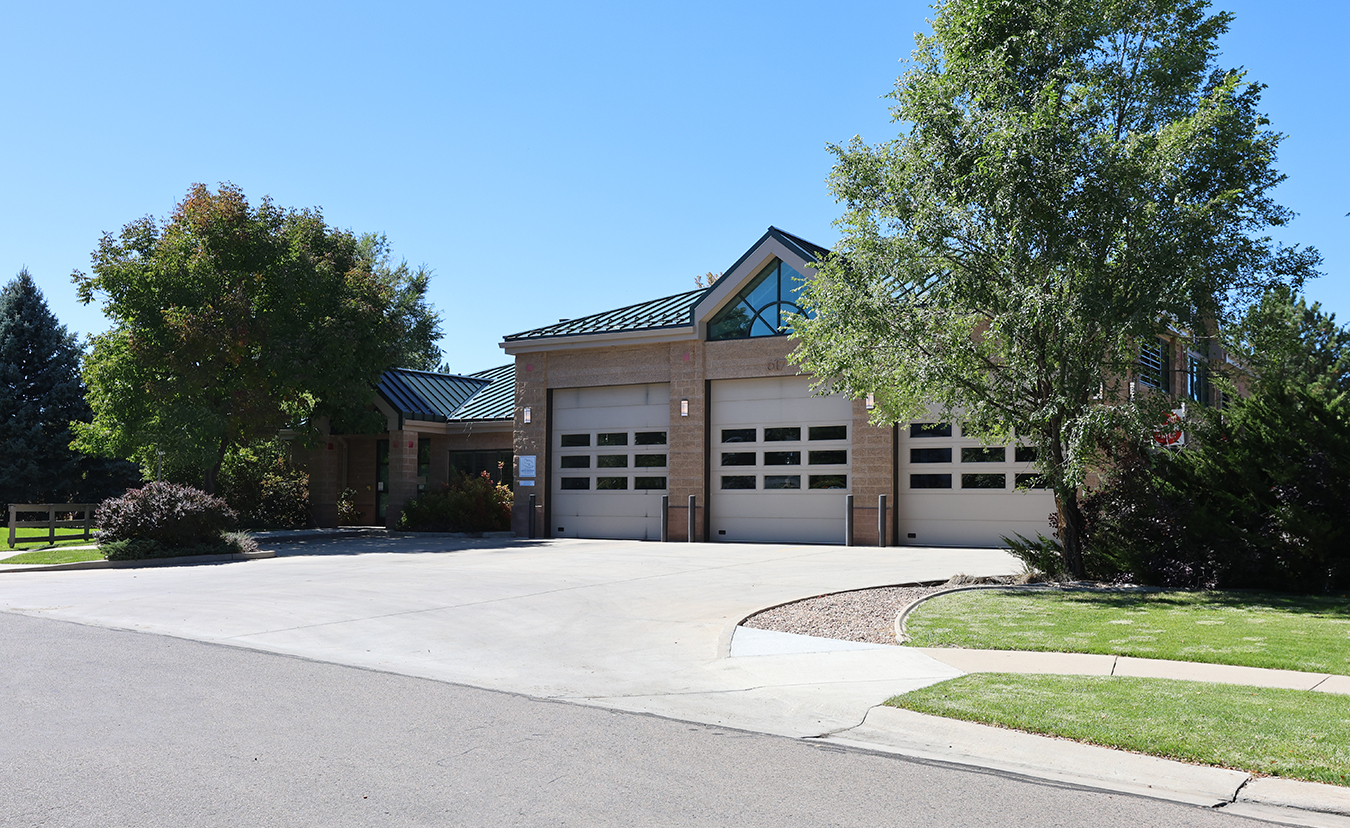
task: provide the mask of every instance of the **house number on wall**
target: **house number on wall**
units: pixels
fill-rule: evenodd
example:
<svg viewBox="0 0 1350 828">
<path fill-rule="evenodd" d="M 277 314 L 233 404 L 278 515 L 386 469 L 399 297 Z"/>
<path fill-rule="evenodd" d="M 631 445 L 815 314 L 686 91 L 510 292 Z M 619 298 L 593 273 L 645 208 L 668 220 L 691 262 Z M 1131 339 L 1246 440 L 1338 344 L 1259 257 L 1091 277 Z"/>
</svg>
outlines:
<svg viewBox="0 0 1350 828">
<path fill-rule="evenodd" d="M 769 361 L 766 365 L 766 369 L 771 372 L 782 371 L 786 368 L 787 364 L 785 360 L 781 359 Z"/>
</svg>

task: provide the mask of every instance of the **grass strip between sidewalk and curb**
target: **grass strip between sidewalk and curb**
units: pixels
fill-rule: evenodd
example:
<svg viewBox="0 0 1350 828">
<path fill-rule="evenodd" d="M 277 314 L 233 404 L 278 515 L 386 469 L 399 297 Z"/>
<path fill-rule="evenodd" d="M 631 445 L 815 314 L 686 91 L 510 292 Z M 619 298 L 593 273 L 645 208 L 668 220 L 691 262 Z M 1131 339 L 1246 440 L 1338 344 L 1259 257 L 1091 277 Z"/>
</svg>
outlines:
<svg viewBox="0 0 1350 828">
<path fill-rule="evenodd" d="M 97 549 L 91 548 L 81 548 L 71 549 L 57 547 L 31 551 L 8 557 L 0 558 L 0 567 L 14 564 L 51 565 L 56 564 L 103 560 L 105 555 Z"/>
<path fill-rule="evenodd" d="M 1350 786 L 1350 697 L 1304 691 L 1143 678 L 1002 674 L 971 674 L 889 699 L 885 704 L 912 711 L 1060 737 L 1177 760 L 1308 781 Z"/>
<path fill-rule="evenodd" d="M 911 646 L 1104 654 L 1350 675 L 1350 602 L 1343 596 L 1308 596 L 1239 591 L 1215 592 L 1052 589 L 1019 590 L 981 589 L 939 595 L 917 606 L 905 620 Z"/>
</svg>

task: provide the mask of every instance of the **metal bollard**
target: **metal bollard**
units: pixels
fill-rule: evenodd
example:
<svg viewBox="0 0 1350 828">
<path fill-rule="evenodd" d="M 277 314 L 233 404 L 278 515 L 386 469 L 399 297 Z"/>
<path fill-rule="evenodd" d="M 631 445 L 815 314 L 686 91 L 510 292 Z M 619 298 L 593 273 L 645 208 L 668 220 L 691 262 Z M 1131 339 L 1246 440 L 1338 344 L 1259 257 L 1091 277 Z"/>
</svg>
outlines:
<svg viewBox="0 0 1350 828">
<path fill-rule="evenodd" d="M 886 547 L 886 516 L 887 496 L 883 494 L 878 497 L 878 520 L 877 524 L 878 534 L 878 546 L 882 547 Z"/>
<path fill-rule="evenodd" d="M 530 494 L 528 498 L 528 539 L 536 539 L 536 494 Z"/>
<path fill-rule="evenodd" d="M 854 546 L 854 495 L 846 495 L 845 512 L 845 535 L 844 546 Z"/>
<path fill-rule="evenodd" d="M 669 496 L 664 494 L 661 498 L 660 527 L 660 541 L 664 543 L 669 541 Z"/>
<path fill-rule="evenodd" d="M 687 515 L 688 530 L 687 541 L 691 543 L 695 541 L 696 511 L 696 496 L 691 494 L 688 498 L 688 517 Z"/>
</svg>

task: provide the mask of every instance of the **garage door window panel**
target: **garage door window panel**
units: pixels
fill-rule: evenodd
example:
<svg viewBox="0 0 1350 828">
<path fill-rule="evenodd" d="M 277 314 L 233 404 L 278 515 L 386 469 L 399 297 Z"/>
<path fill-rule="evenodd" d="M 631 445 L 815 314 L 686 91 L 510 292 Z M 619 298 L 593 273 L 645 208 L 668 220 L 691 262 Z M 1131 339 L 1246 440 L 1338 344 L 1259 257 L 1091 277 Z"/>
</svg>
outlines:
<svg viewBox="0 0 1350 828">
<path fill-rule="evenodd" d="M 596 477 L 596 490 L 627 490 L 629 481 L 627 477 Z"/>
<path fill-rule="evenodd" d="M 910 463 L 915 464 L 944 463 L 952 463 L 952 450 L 949 446 L 945 448 L 910 448 Z"/>
<path fill-rule="evenodd" d="M 1019 473 L 1015 475 L 1015 484 L 1018 488 L 1041 489 L 1047 488 L 1044 476 L 1038 473 Z"/>
<path fill-rule="evenodd" d="M 808 437 L 810 441 L 847 440 L 847 426 L 843 425 L 836 426 L 812 426 L 808 428 Z"/>
<path fill-rule="evenodd" d="M 721 443 L 751 443 L 757 441 L 757 429 L 751 428 L 747 429 L 723 429 L 721 432 Z"/>
<path fill-rule="evenodd" d="M 769 466 L 794 465 L 801 465 L 801 451 L 766 451 L 764 454 L 764 465 Z"/>
<path fill-rule="evenodd" d="M 663 454 L 638 454 L 634 456 L 634 466 L 640 468 L 654 468 L 667 466 L 667 455 Z"/>
<path fill-rule="evenodd" d="M 912 423 L 910 427 L 910 438 L 933 438 L 952 437 L 952 427 L 950 423 Z"/>
<path fill-rule="evenodd" d="M 752 490 L 756 489 L 756 477 L 753 475 L 737 475 L 733 476 L 725 475 L 720 479 L 721 489 L 728 490 Z"/>
<path fill-rule="evenodd" d="M 628 455 L 599 455 L 597 458 L 597 468 L 628 468 Z"/>
<path fill-rule="evenodd" d="M 578 447 L 589 447 L 591 444 L 591 434 L 564 434 L 560 436 L 560 445 L 565 448 Z"/>
<path fill-rule="evenodd" d="M 560 488 L 563 490 L 590 490 L 590 478 L 586 477 L 564 477 L 560 479 Z"/>
<path fill-rule="evenodd" d="M 589 456 L 562 456 L 560 460 L 561 469 L 589 469 L 591 465 Z"/>
<path fill-rule="evenodd" d="M 910 489 L 952 489 L 952 474 L 910 474 Z"/>
<path fill-rule="evenodd" d="M 1001 490 L 1006 488 L 1006 475 L 985 473 L 971 474 L 961 474 L 961 489 L 996 489 Z"/>
<path fill-rule="evenodd" d="M 660 431 L 658 432 L 636 432 L 634 436 L 634 445 L 642 446 L 653 445 L 667 445 L 667 432 Z"/>
<path fill-rule="evenodd" d="M 765 442 L 801 441 L 801 427 L 771 427 L 765 429 Z"/>
<path fill-rule="evenodd" d="M 764 487 L 766 490 L 801 489 L 801 475 L 766 475 L 764 479 Z"/>
<path fill-rule="evenodd" d="M 628 446 L 628 432 L 611 432 L 609 433 L 599 433 L 597 436 L 597 446 L 604 447 Z"/>
<path fill-rule="evenodd" d="M 961 463 L 1001 463 L 1006 462 L 1006 449 L 1002 447 L 962 447 L 961 452 Z"/>
<path fill-rule="evenodd" d="M 663 490 L 667 488 L 666 481 L 667 477 L 643 477 L 639 476 L 634 479 L 634 489 L 639 490 Z"/>
<path fill-rule="evenodd" d="M 723 452 L 721 455 L 721 466 L 752 466 L 756 465 L 756 452 Z"/>
<path fill-rule="evenodd" d="M 811 489 L 847 489 L 847 476 L 840 474 L 833 474 L 831 475 L 809 475 L 809 485 Z"/>
<path fill-rule="evenodd" d="M 831 450 L 829 451 L 810 451 L 808 454 L 808 461 L 810 465 L 842 465 L 847 464 L 847 450 Z"/>
</svg>

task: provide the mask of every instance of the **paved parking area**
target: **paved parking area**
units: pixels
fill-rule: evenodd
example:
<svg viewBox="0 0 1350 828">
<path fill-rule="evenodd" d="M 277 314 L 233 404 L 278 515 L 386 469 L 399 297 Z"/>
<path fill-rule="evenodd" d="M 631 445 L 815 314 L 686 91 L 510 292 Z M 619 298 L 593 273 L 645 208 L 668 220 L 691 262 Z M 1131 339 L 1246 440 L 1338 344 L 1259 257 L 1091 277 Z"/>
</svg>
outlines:
<svg viewBox="0 0 1350 828">
<path fill-rule="evenodd" d="M 0 575 L 0 610 L 201 640 L 458 683 L 792 736 L 818 735 L 859 724 L 870 708 L 890 695 L 957 675 L 958 671 L 911 649 L 892 648 L 728 658 L 732 631 L 739 620 L 765 607 L 808 596 L 864 587 L 945 579 L 956 573 L 990 575 L 1014 572 L 1018 562 L 999 550 L 714 544 L 670 544 L 584 540 L 498 541 L 416 538 L 316 540 L 276 546 L 276 559 L 215 565 Z"/>
</svg>

